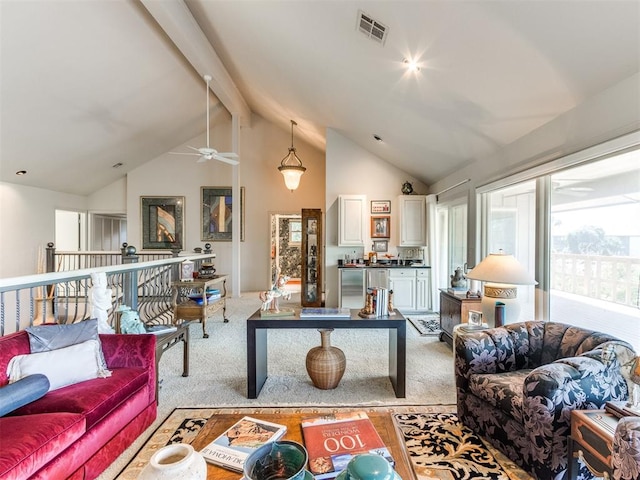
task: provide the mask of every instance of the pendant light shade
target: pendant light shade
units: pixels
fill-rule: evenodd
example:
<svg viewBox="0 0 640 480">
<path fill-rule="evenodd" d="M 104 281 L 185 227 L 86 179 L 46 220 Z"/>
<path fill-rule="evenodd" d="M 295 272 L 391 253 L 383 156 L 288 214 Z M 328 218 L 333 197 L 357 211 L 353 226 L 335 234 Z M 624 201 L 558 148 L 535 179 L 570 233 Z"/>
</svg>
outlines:
<svg viewBox="0 0 640 480">
<path fill-rule="evenodd" d="M 293 143 L 293 126 L 298 124 L 295 121 L 291 120 L 291 146 L 288 150 L 288 153 L 282 160 L 278 170 L 283 174 L 286 187 L 293 192 L 298 188 L 302 174 L 307 170 L 302 164 L 302 162 L 297 155 Z"/>
</svg>

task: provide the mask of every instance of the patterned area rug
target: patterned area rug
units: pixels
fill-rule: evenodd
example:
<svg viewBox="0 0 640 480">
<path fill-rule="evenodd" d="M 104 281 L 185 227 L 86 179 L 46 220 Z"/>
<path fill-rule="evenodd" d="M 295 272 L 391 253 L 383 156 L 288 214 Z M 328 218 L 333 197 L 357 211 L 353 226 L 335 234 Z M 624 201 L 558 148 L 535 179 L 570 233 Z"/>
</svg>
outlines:
<svg viewBox="0 0 640 480">
<path fill-rule="evenodd" d="M 440 321 L 438 313 L 434 313 L 430 314 L 418 315 L 406 317 L 416 329 L 417 329 L 421 336 L 435 336 L 440 334 Z"/>
<path fill-rule="evenodd" d="M 411 461 L 418 480 L 494 479 L 499 480 L 534 480 L 490 446 L 485 446 L 479 438 L 457 422 L 455 414 L 449 412 L 455 411 L 455 406 L 449 405 L 427 406 L 357 407 L 369 411 L 384 411 L 394 414 L 394 420 L 405 440 Z M 314 414 L 320 413 L 331 407 L 274 408 L 253 409 L 241 408 L 176 408 L 142 447 L 117 478 L 124 480 L 136 479 L 151 457 L 160 448 L 171 443 L 191 443 L 210 417 L 217 414 L 260 415 L 260 413 L 284 413 L 292 411 Z"/>
<path fill-rule="evenodd" d="M 504 456 L 459 422 L 456 415 L 452 413 L 408 413 L 394 415 L 395 421 L 403 435 L 414 470 L 419 480 L 491 479 L 496 480 L 533 480 L 533 478 Z"/>
</svg>

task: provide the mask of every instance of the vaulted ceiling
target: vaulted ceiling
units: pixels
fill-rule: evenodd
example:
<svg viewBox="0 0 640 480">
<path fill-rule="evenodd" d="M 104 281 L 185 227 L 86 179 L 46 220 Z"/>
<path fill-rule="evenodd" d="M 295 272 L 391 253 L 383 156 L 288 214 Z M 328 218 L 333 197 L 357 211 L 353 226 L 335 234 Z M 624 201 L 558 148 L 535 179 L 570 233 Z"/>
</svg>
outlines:
<svg viewBox="0 0 640 480">
<path fill-rule="evenodd" d="M 204 87 L 199 68 L 211 63 L 211 58 L 201 58 L 208 50 L 186 52 L 180 47 L 181 39 L 202 37 L 215 52 L 233 83 L 215 91 L 220 99 L 211 110 L 213 124 L 240 104 L 288 131 L 290 118 L 299 122 L 296 134 L 324 150 L 326 128 L 331 128 L 429 185 L 473 160 L 482 159 L 598 93 L 640 71 L 640 2 L 608 0 L 382 1 L 169 0 L 17 1 L 0 0 L 0 180 L 84 195 L 116 180 L 128 171 L 204 133 Z M 372 39 L 358 29 L 358 18 L 362 12 L 387 28 L 384 43 Z M 181 5 L 193 21 L 166 26 L 156 10 Z M 419 72 L 408 72 L 404 59 L 418 62 Z M 27 176 L 15 178 L 17 170 L 27 170 Z"/>
</svg>

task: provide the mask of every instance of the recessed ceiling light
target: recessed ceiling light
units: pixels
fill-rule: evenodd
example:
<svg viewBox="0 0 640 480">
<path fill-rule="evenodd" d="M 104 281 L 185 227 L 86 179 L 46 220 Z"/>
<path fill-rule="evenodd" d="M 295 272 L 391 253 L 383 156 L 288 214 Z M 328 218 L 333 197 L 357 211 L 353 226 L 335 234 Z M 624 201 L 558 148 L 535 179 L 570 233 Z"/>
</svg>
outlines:
<svg viewBox="0 0 640 480">
<path fill-rule="evenodd" d="M 16 175 L 20 176 L 28 174 L 26 170 L 21 170 L 16 172 Z"/>
<path fill-rule="evenodd" d="M 419 64 L 415 60 L 411 60 L 404 57 L 403 62 L 409 71 L 414 72 L 419 72 L 421 68 L 420 68 Z"/>
<path fill-rule="evenodd" d="M 383 141 L 381 137 L 379 135 L 375 134 L 374 133 L 373 137 L 376 141 L 381 142 Z"/>
</svg>

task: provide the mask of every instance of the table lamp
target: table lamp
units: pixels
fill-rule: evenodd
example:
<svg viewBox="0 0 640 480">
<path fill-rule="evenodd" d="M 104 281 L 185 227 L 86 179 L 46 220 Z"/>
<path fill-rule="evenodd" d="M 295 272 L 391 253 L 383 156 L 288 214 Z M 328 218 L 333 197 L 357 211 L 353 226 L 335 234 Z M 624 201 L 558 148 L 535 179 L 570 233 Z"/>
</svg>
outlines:
<svg viewBox="0 0 640 480">
<path fill-rule="evenodd" d="M 520 303 L 517 297 L 517 285 L 533 285 L 537 284 L 534 278 L 514 256 L 506 254 L 500 249 L 499 253 L 490 254 L 465 275 L 468 279 L 484 281 L 484 292 L 481 303 L 484 322 L 490 327 L 499 326 L 495 322 L 495 308 L 497 302 L 504 303 L 505 323 L 513 323 L 518 321 L 520 312 Z"/>
</svg>

